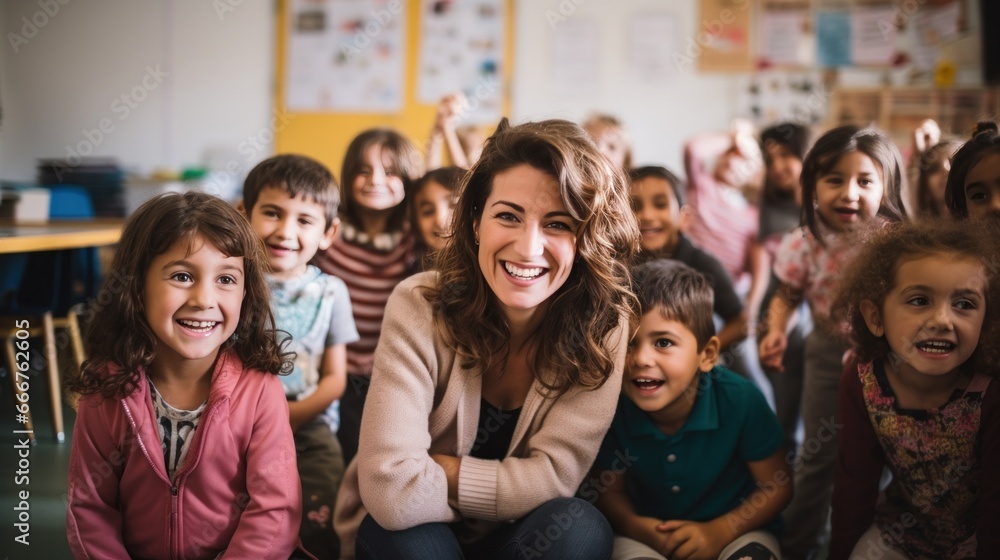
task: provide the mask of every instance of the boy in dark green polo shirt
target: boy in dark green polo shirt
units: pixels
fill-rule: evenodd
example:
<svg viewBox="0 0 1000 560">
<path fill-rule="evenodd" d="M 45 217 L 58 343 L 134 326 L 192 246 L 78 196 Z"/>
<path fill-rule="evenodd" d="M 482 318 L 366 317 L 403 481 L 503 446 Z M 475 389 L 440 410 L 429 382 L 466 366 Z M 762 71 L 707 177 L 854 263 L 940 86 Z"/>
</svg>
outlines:
<svg viewBox="0 0 1000 560">
<path fill-rule="evenodd" d="M 781 528 L 780 512 L 792 498 L 792 479 L 782 451 L 783 429 L 758 389 L 751 382 L 716 364 L 720 346 L 712 322 L 713 293 L 706 278 L 686 265 L 673 261 L 659 260 L 646 263 L 634 269 L 634 286 L 642 313 L 638 330 L 630 345 L 617 413 L 596 461 L 594 476 L 581 490 L 581 497 L 593 499 L 616 531 L 613 560 L 661 558 L 780 560 L 776 533 Z"/>
</svg>

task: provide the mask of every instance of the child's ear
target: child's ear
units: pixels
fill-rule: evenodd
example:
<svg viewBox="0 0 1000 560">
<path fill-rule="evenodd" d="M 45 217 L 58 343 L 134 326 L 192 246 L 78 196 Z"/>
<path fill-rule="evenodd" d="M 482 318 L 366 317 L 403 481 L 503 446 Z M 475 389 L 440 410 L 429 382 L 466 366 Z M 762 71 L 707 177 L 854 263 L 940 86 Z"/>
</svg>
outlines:
<svg viewBox="0 0 1000 560">
<path fill-rule="evenodd" d="M 881 319 L 879 307 L 873 302 L 869 300 L 864 300 L 860 302 L 859 308 L 868 328 L 874 336 L 879 337 L 884 335 L 884 330 Z"/>
<path fill-rule="evenodd" d="M 340 228 L 340 219 L 335 217 L 332 221 L 318 247 L 320 251 L 328 249 L 333 242 L 335 240 Z"/>
<path fill-rule="evenodd" d="M 249 219 L 249 214 L 246 208 L 243 200 L 242 199 L 237 202 L 236 207 L 237 210 Z"/>
<path fill-rule="evenodd" d="M 712 336 L 701 351 L 700 356 L 699 370 L 704 373 L 709 372 L 717 363 L 719 356 L 721 347 L 719 338 L 716 336 Z"/>
<path fill-rule="evenodd" d="M 678 229 L 685 232 L 688 231 L 689 226 L 691 218 L 691 213 L 689 207 L 686 205 L 680 206 L 678 223 L 679 225 Z"/>
</svg>

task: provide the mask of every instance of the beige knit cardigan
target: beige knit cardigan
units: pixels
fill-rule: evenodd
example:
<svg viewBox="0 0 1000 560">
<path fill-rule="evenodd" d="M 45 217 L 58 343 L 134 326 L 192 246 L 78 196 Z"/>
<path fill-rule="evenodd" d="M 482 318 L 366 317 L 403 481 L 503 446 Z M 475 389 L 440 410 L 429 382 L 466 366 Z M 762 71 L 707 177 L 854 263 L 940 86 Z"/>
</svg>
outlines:
<svg viewBox="0 0 1000 560">
<path fill-rule="evenodd" d="M 506 459 L 499 461 L 468 457 L 477 436 L 481 397 L 481 372 L 462 368 L 454 352 L 444 344 L 433 323 L 433 310 L 420 289 L 436 283 L 436 272 L 424 272 L 398 284 L 388 302 L 362 422 L 358 454 L 346 470 L 335 508 L 334 524 L 342 543 L 342 559 L 354 559 L 354 541 L 358 526 L 368 512 L 386 530 L 401 530 L 428 523 L 463 521 L 459 537 L 470 542 L 496 528 L 498 523 L 517 520 L 551 499 L 573 496 L 592 464 L 614 414 L 620 390 L 627 342 L 626 321 L 607 338 L 615 354 L 614 372 L 605 384 L 596 390 L 571 389 L 557 399 L 545 398 L 545 390 L 536 380 L 522 407 Z M 449 503 L 445 471 L 429 457 L 434 452 L 462 457 L 457 502 Z"/>
</svg>

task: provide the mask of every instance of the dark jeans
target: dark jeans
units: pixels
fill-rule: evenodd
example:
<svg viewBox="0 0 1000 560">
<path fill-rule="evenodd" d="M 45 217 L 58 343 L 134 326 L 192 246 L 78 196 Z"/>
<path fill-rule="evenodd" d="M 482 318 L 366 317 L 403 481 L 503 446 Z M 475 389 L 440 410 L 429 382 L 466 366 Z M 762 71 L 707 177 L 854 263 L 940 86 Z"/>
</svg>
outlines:
<svg viewBox="0 0 1000 560">
<path fill-rule="evenodd" d="M 340 422 L 337 435 L 342 451 L 344 465 L 348 466 L 356 454 L 358 449 L 361 419 L 370 384 L 370 377 L 351 374 L 348 374 L 347 384 L 343 395 L 340 400 L 339 414 Z"/>
<path fill-rule="evenodd" d="M 332 517 L 338 489 L 344 473 L 344 466 L 339 443 L 327 424 L 322 418 L 317 417 L 300 427 L 294 433 L 299 475 L 302 486 L 303 510 L 299 534 L 303 547 L 321 560 L 339 558 L 340 547 L 338 538 L 332 527 Z"/>
<path fill-rule="evenodd" d="M 358 560 L 442 560 L 461 559 L 516 560 L 539 559 L 562 560 L 607 560 L 612 553 L 613 535 L 610 525 L 601 513 L 589 503 L 578 498 L 557 498 L 544 504 L 520 520 L 503 526 L 472 545 L 461 545 L 449 524 L 431 523 L 400 531 L 389 531 L 380 527 L 370 515 L 365 517 L 359 529 L 356 541 L 356 556 Z"/>
</svg>

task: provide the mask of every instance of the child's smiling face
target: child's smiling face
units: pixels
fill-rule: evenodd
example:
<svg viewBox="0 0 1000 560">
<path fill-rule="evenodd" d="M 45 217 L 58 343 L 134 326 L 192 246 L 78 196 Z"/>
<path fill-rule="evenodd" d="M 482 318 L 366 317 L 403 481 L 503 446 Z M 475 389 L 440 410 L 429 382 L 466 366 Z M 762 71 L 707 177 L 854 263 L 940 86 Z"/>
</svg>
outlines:
<svg viewBox="0 0 1000 560">
<path fill-rule="evenodd" d="M 717 340 L 714 336 L 703 348 L 699 349 L 696 337 L 690 328 L 676 320 L 668 319 L 660 308 L 654 308 L 642 315 L 637 332 L 630 343 L 623 382 L 623 393 L 641 409 L 662 423 L 671 423 L 679 417 L 685 417 L 693 406 L 697 392 L 699 373 L 708 373 L 716 363 Z"/>
<path fill-rule="evenodd" d="M 966 174 L 964 185 L 967 209 L 970 217 L 982 217 L 994 212 L 1000 212 L 1000 150 L 995 150 L 984 155 Z"/>
<path fill-rule="evenodd" d="M 951 374 L 970 358 L 978 345 L 986 311 L 987 280 L 985 267 L 980 260 L 967 256 L 951 254 L 933 254 L 918 257 L 901 262 L 896 273 L 895 283 L 879 310 L 871 301 L 862 302 L 861 309 L 869 329 L 875 336 L 885 336 L 886 340 L 899 362 L 897 369 L 901 375 L 936 376 Z"/>
</svg>

